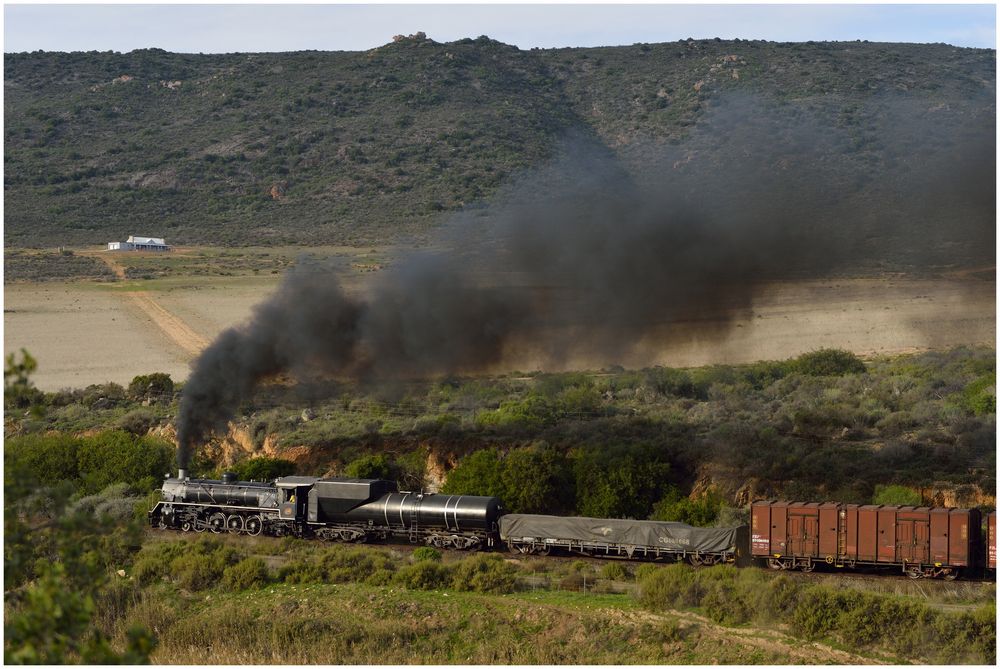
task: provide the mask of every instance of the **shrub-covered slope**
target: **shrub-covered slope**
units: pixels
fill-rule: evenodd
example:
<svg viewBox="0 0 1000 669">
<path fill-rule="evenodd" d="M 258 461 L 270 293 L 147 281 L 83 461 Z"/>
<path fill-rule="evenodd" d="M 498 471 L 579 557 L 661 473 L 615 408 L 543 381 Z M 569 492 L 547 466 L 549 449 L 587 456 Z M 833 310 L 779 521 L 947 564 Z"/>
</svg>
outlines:
<svg viewBox="0 0 1000 669">
<path fill-rule="evenodd" d="M 12 246 L 100 243 L 132 233 L 163 235 L 175 243 L 375 243 L 430 229 L 450 211 L 479 206 L 510 176 L 553 155 L 568 135 L 606 146 L 637 179 L 667 170 L 695 170 L 700 178 L 738 185 L 760 170 L 789 173 L 816 164 L 829 188 L 857 200 L 858 216 L 877 225 L 885 195 L 901 184 L 914 189 L 913 171 L 937 161 L 945 178 L 966 169 L 968 177 L 936 194 L 933 213 L 914 207 L 914 230 L 953 245 L 949 252 L 963 262 L 982 252 L 969 230 L 981 231 L 983 215 L 969 184 L 992 183 L 992 171 L 979 169 L 970 146 L 992 157 L 995 85 L 994 52 L 937 45 L 846 43 L 781 43 L 709 40 L 623 47 L 523 51 L 484 37 L 443 44 L 415 35 L 366 52 L 193 55 L 159 51 L 6 54 L 5 63 L 5 244 Z M 756 156 L 754 140 L 783 148 Z M 872 242 L 898 248 L 876 229 Z"/>
</svg>

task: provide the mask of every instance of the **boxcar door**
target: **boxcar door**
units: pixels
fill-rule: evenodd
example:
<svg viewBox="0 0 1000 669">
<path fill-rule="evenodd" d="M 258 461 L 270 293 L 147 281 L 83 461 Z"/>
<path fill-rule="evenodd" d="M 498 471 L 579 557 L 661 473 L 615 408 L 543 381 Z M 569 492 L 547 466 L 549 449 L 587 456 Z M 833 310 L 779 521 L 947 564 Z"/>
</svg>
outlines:
<svg viewBox="0 0 1000 669">
<path fill-rule="evenodd" d="M 814 556 L 818 556 L 819 524 L 819 520 L 818 516 L 803 517 L 803 528 L 802 555 Z"/>
<path fill-rule="evenodd" d="M 904 562 L 916 562 L 920 561 L 914 557 L 914 521 L 910 520 L 898 520 L 896 528 L 896 551 L 897 559 Z"/>
<path fill-rule="evenodd" d="M 787 545 L 788 547 L 787 554 L 793 556 L 799 556 L 803 555 L 802 551 L 804 534 L 803 525 L 803 516 L 789 514 L 788 521 Z"/>
<path fill-rule="evenodd" d="M 795 556 L 816 556 L 818 548 L 818 516 L 802 516 L 789 514 L 789 531 L 788 542 L 790 549 L 789 554 Z"/>
<path fill-rule="evenodd" d="M 930 562 L 929 523 L 925 521 L 913 521 L 913 561 L 926 564 Z"/>
</svg>

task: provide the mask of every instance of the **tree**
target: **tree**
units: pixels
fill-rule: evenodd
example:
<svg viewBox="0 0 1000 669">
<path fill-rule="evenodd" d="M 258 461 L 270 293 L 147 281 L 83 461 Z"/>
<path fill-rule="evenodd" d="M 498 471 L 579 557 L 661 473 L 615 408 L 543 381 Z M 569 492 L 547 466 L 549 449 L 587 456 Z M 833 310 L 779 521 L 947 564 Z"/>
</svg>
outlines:
<svg viewBox="0 0 1000 669">
<path fill-rule="evenodd" d="M 37 361 L 25 348 L 20 349 L 21 361 L 17 361 L 14 352 L 5 357 L 4 384 L 4 403 L 6 408 L 25 408 L 36 404 L 44 397 L 43 393 L 34 387 L 30 377 L 37 369 Z"/>
<path fill-rule="evenodd" d="M 140 628 L 129 629 L 125 652 L 119 654 L 112 649 L 108 639 L 93 623 L 99 597 L 115 568 L 139 542 L 140 530 L 135 523 L 123 528 L 107 517 L 100 517 L 69 504 L 73 488 L 69 483 L 41 486 L 22 470 L 5 478 L 4 575 L 5 596 L 4 649 L 5 664 L 59 664 L 77 662 L 90 664 L 147 663 L 157 641 L 150 633 Z"/>
<path fill-rule="evenodd" d="M 130 399 L 137 401 L 160 401 L 169 403 L 173 397 L 174 384 L 168 373 L 153 373 L 148 375 L 140 375 L 133 378 L 128 387 L 128 395 Z"/>
<path fill-rule="evenodd" d="M 876 485 L 872 500 L 872 504 L 885 505 L 908 506 L 918 506 L 923 502 L 920 493 L 910 488 L 900 485 Z"/>
<path fill-rule="evenodd" d="M 233 466 L 232 470 L 240 480 L 249 481 L 272 481 L 277 478 L 295 474 L 296 466 L 294 462 L 279 458 L 259 457 L 246 460 Z"/>
<path fill-rule="evenodd" d="M 362 456 L 345 465 L 344 474 L 349 477 L 365 479 L 384 479 L 395 480 L 396 476 L 397 470 L 389 460 L 386 455 L 381 453 Z"/>
<path fill-rule="evenodd" d="M 709 492 L 694 500 L 682 495 L 675 487 L 671 486 L 665 496 L 654 506 L 653 511 L 649 518 L 652 520 L 682 522 L 693 526 L 706 527 L 710 526 L 715 522 L 724 506 L 724 500 L 714 493 Z"/>
<path fill-rule="evenodd" d="M 670 467 L 668 463 L 660 461 L 656 452 L 645 446 L 627 446 L 623 447 L 594 448 L 582 449 L 574 453 L 574 466 L 577 512 L 585 516 L 609 518 L 642 518 L 647 516 L 654 500 L 659 496 Z"/>
<path fill-rule="evenodd" d="M 442 493 L 455 494 L 493 496 L 500 497 L 503 491 L 500 480 L 501 470 L 499 454 L 496 448 L 490 448 L 477 451 L 463 458 L 459 463 L 449 474 L 445 483 L 442 487 Z"/>
<path fill-rule="evenodd" d="M 512 450 L 500 462 L 501 496 L 507 511 L 515 513 L 553 513 L 571 508 L 573 499 L 572 473 L 564 457 L 549 445 L 542 443 Z"/>
</svg>

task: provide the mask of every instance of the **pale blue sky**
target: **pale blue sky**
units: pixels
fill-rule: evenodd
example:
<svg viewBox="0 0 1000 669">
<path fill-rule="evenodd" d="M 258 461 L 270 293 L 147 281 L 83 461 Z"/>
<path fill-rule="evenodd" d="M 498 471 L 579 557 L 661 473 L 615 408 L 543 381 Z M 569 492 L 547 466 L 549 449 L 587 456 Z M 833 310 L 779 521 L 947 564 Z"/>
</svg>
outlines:
<svg viewBox="0 0 1000 669">
<path fill-rule="evenodd" d="M 890 5 L 745 5 L 619 5 L 285 5 L 89 5 L 4 5 L 4 51 L 124 51 L 154 47 L 176 52 L 262 52 L 305 50 L 364 50 L 390 42 L 393 35 L 422 31 L 438 42 L 485 35 L 520 48 L 615 45 L 711 37 L 788 41 L 865 39 L 892 42 L 943 42 L 959 46 L 996 48 L 996 8 L 994 4 Z"/>
</svg>

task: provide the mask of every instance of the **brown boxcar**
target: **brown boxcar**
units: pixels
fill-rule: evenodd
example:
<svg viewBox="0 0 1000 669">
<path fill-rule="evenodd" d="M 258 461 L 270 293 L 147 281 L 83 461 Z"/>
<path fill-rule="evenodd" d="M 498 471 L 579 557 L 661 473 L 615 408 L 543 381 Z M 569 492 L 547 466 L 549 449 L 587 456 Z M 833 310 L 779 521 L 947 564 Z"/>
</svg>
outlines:
<svg viewBox="0 0 1000 669">
<path fill-rule="evenodd" d="M 774 501 L 758 501 L 751 506 L 751 555 L 777 569 L 795 568 L 810 571 L 820 563 L 839 568 L 851 568 L 861 565 L 897 567 L 912 577 L 957 577 L 961 570 L 975 567 L 981 520 L 978 510 L 901 506 Z"/>
</svg>

